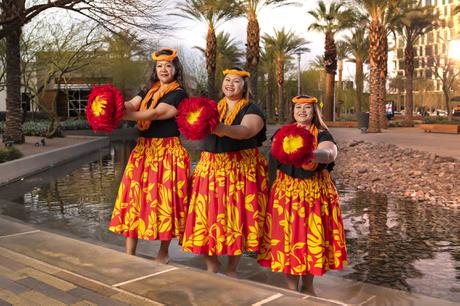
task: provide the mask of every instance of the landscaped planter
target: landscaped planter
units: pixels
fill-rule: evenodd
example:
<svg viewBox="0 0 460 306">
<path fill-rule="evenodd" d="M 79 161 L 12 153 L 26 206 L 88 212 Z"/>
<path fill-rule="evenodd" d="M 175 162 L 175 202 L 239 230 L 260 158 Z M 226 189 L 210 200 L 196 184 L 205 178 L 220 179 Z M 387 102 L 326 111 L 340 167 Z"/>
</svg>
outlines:
<svg viewBox="0 0 460 306">
<path fill-rule="evenodd" d="M 460 125 L 454 124 L 422 124 L 418 126 L 423 129 L 426 132 L 441 133 L 458 134 L 460 131 Z"/>
</svg>

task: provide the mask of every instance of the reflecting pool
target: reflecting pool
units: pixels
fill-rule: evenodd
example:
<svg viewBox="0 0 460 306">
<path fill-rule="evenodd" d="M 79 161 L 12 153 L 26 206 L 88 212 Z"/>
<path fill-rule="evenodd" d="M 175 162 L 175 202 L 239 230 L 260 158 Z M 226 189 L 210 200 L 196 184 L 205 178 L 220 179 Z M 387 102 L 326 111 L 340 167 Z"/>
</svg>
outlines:
<svg viewBox="0 0 460 306">
<path fill-rule="evenodd" d="M 331 273 L 337 276 L 456 301 L 460 301 L 460 214 L 458 210 L 450 210 L 435 206 L 390 200 L 383 195 L 349 191 L 338 183 L 342 201 L 342 208 L 350 261 L 348 266 L 343 271 Z M 26 179 L 20 182 L 0 188 L 0 213 L 51 229 L 86 239 L 120 247 L 124 244 L 121 236 L 110 233 L 107 228 L 119 182 L 123 173 L 124 167 L 134 143 L 130 140 L 112 142 L 110 148 L 85 157 L 66 165 Z M 171 251 L 172 260 L 182 264 L 203 268 L 202 260 L 192 255 L 185 254 L 175 245 Z M 199 151 L 187 145 L 194 164 L 199 159 Z M 146 253 L 151 252 L 148 248 L 156 242 L 145 242 Z M 252 269 L 261 270 L 251 258 Z M 244 278 L 252 278 L 249 274 L 242 273 Z"/>
</svg>

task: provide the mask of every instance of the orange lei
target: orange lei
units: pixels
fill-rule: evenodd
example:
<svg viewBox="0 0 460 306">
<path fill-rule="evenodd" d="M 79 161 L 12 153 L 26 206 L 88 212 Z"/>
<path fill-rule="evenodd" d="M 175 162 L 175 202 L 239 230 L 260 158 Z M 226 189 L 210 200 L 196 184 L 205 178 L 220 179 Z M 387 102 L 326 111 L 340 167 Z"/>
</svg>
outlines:
<svg viewBox="0 0 460 306">
<path fill-rule="evenodd" d="M 318 128 L 313 124 L 311 124 L 309 129 L 310 133 L 314 136 L 314 140 L 313 147 L 315 151 L 317 149 L 318 141 Z M 308 171 L 315 171 L 318 165 L 318 163 L 313 161 L 313 159 L 308 161 L 301 167 L 305 170 Z"/>
<path fill-rule="evenodd" d="M 227 102 L 225 97 L 219 101 L 218 105 L 218 109 L 220 116 L 219 120 L 225 124 L 226 125 L 231 125 L 235 119 L 237 115 L 249 102 L 247 99 L 243 98 L 236 103 L 228 113 L 227 117 L 225 117 L 228 107 Z"/>
<path fill-rule="evenodd" d="M 161 85 L 159 81 L 154 83 L 142 101 L 140 106 L 139 111 L 143 111 L 149 109 L 154 109 L 158 103 L 159 100 L 168 93 L 173 91 L 180 87 L 180 84 L 176 81 L 172 82 L 160 89 Z M 151 121 L 137 121 L 138 129 L 142 131 L 146 130 L 150 127 Z M 152 100 L 149 106 L 148 104 Z"/>
</svg>

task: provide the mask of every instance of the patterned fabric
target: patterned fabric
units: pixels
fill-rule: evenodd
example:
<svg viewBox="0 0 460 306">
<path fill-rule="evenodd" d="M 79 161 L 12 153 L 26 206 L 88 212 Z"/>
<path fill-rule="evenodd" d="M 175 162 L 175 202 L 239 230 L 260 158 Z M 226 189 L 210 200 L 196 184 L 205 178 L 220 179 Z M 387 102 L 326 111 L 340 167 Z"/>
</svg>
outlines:
<svg viewBox="0 0 460 306">
<path fill-rule="evenodd" d="M 113 232 L 122 234 L 127 237 L 149 240 L 169 240 L 175 237 L 181 239 L 183 235 L 186 209 L 188 181 L 190 170 L 190 160 L 178 137 L 160 138 L 147 138 L 139 137 L 136 146 L 131 153 L 119 189 L 109 228 Z"/>
<path fill-rule="evenodd" d="M 251 251 L 258 251 L 260 242 L 267 201 L 268 188 L 267 173 L 267 162 L 265 157 L 255 148 L 235 152 L 219 153 L 202 152 L 201 157 L 192 177 L 190 201 L 183 244 L 184 251 L 200 254 L 217 255 L 241 255 L 244 250 Z"/>
<path fill-rule="evenodd" d="M 343 224 L 337 191 L 327 170 L 323 170 L 312 177 L 305 179 L 293 178 L 280 171 L 277 172 L 277 178 L 272 187 L 264 229 L 264 235 L 258 260 L 259 264 L 266 267 L 270 267 L 273 271 L 294 275 L 303 275 L 307 274 L 322 275 L 328 270 L 341 269 L 346 265 L 347 255 L 344 235 Z"/>
</svg>

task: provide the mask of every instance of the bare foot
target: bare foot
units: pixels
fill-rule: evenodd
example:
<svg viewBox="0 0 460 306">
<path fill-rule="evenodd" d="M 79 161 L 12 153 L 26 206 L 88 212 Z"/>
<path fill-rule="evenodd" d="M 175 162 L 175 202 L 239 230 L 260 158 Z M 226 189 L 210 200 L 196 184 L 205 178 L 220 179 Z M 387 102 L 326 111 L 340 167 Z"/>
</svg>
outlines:
<svg viewBox="0 0 460 306">
<path fill-rule="evenodd" d="M 301 292 L 306 293 L 312 296 L 317 296 L 315 291 L 313 285 L 309 286 L 305 285 L 302 285 L 301 288 Z"/>
<path fill-rule="evenodd" d="M 237 273 L 232 271 L 230 272 L 231 271 L 227 271 L 226 274 L 227 276 L 233 278 L 237 278 Z"/>
<path fill-rule="evenodd" d="M 221 266 L 221 263 L 218 261 L 212 261 L 211 263 L 207 263 L 207 272 L 216 273 L 217 273 Z"/>
<path fill-rule="evenodd" d="M 164 256 L 158 255 L 154 260 L 159 263 L 166 264 L 170 263 L 169 262 L 169 256 L 167 255 Z"/>
</svg>

